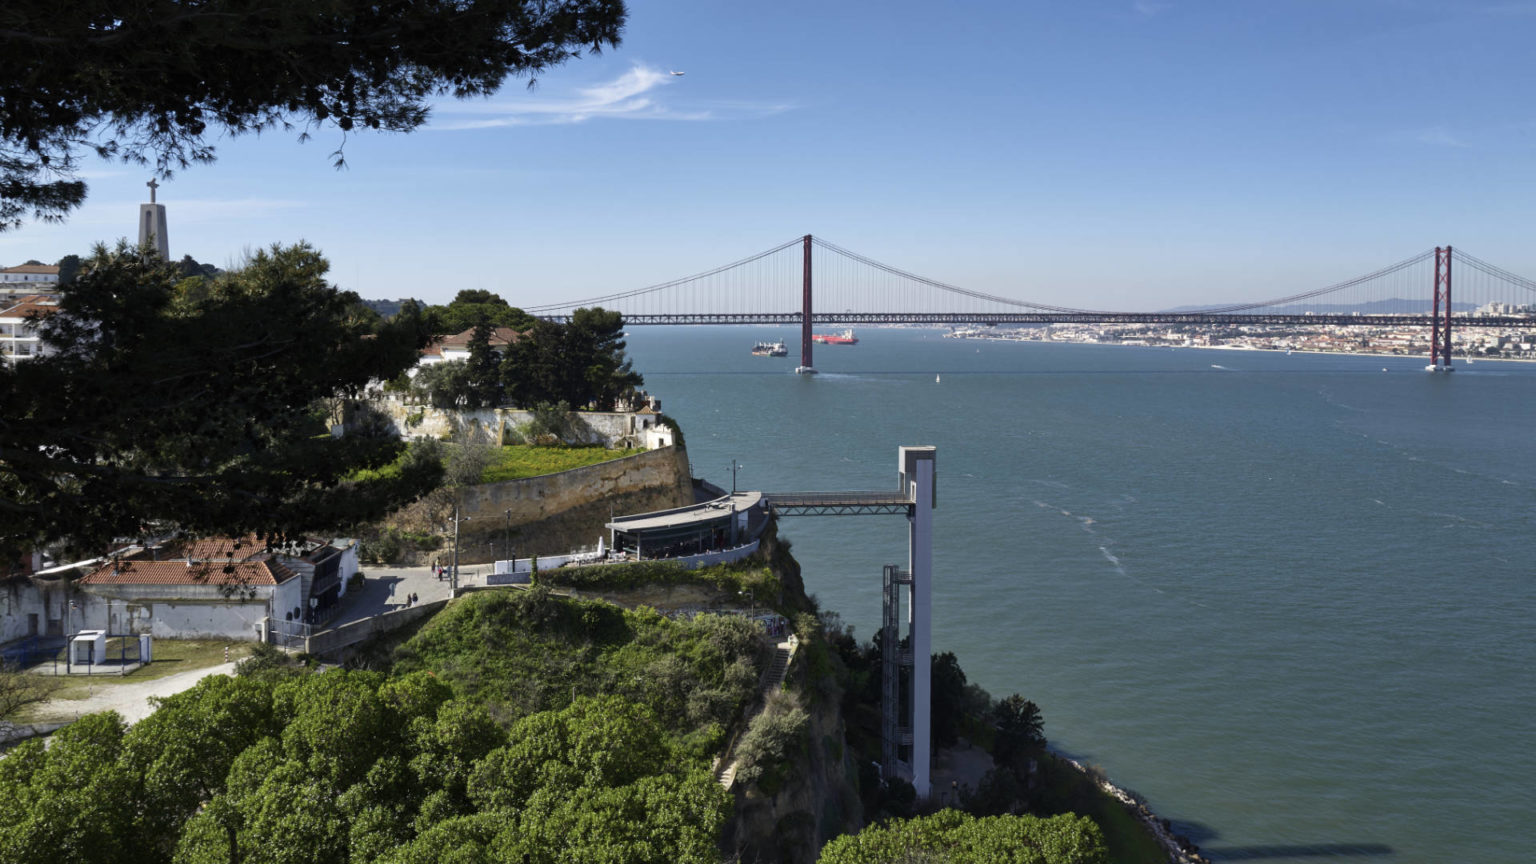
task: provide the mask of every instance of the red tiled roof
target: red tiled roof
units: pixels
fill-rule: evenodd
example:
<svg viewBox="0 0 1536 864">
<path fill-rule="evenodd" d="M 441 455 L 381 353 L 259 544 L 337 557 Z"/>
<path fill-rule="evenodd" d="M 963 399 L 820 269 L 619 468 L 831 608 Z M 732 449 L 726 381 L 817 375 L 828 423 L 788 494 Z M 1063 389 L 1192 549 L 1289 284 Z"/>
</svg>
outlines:
<svg viewBox="0 0 1536 864">
<path fill-rule="evenodd" d="M 496 327 L 491 333 L 489 342 L 492 347 L 504 347 L 519 340 L 522 334 L 521 332 L 508 327 Z M 473 336 L 474 327 L 457 334 L 443 338 L 438 344 L 442 347 L 461 348 L 467 348 Z"/>
<path fill-rule="evenodd" d="M 0 317 L 15 318 L 24 318 L 34 312 L 40 315 L 46 315 L 57 311 L 57 303 L 35 295 L 22 298 L 13 305 L 5 308 L 0 308 Z"/>
<path fill-rule="evenodd" d="M 173 541 L 154 548 L 140 548 L 110 560 L 81 580 L 81 584 L 240 585 L 277 585 L 297 575 L 277 559 L 254 534 L 241 538 L 215 537 Z"/>
<path fill-rule="evenodd" d="M 269 586 L 279 584 L 297 576 L 292 570 L 273 559 L 236 562 L 194 561 L 189 565 L 186 558 L 172 560 L 149 561 L 143 560 L 122 560 L 105 564 L 81 580 L 82 585 L 210 585 Z"/>
<path fill-rule="evenodd" d="M 33 265 L 25 264 L 4 268 L 0 268 L 0 273 L 33 274 L 58 275 L 59 271 L 59 267 L 55 265 Z"/>
<path fill-rule="evenodd" d="M 236 560 L 240 561 L 267 556 L 266 545 L 253 534 L 240 538 L 217 537 L 178 541 L 167 547 L 168 551 L 162 551 L 159 557 L 168 557 L 191 558 L 195 561 L 225 561 Z"/>
</svg>

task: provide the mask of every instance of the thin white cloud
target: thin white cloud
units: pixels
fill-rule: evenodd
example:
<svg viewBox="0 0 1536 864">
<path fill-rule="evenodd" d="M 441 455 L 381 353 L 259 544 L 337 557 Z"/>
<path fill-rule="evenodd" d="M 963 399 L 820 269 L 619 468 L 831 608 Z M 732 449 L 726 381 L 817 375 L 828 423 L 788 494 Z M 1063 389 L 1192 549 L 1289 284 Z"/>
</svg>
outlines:
<svg viewBox="0 0 1536 864">
<path fill-rule="evenodd" d="M 705 108 L 682 109 L 663 99 L 662 89 L 684 80 L 661 69 L 637 64 L 612 81 L 580 89 L 571 94 L 544 98 L 541 92 L 533 91 L 519 98 L 480 102 L 456 101 L 438 104 L 433 110 L 440 116 L 467 115 L 481 118 L 433 122 L 431 128 L 442 130 L 480 129 L 517 126 L 574 124 L 596 119 L 638 119 L 694 121 L 714 119 L 719 115 L 716 110 Z M 778 113 L 788 106 L 721 103 L 718 107 L 732 113 Z"/>
<path fill-rule="evenodd" d="M 1149 18 L 1159 14 L 1171 8 L 1172 4 L 1163 2 L 1153 2 L 1153 0 L 1137 0 L 1133 4 L 1134 11 L 1140 16 Z"/>
<path fill-rule="evenodd" d="M 1467 148 L 1471 146 L 1469 143 L 1454 135 L 1443 127 L 1435 127 L 1422 130 L 1415 134 L 1415 139 L 1420 143 L 1433 146 L 1460 148 Z"/>
</svg>

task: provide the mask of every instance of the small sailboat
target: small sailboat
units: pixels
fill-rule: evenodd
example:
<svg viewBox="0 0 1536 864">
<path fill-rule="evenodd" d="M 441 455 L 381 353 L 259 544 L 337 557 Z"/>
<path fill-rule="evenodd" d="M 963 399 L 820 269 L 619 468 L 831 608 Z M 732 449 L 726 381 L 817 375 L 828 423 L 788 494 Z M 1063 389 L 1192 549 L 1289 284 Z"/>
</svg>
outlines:
<svg viewBox="0 0 1536 864">
<path fill-rule="evenodd" d="M 935 382 L 936 384 L 941 382 L 941 375 L 937 374 L 936 375 Z"/>
</svg>

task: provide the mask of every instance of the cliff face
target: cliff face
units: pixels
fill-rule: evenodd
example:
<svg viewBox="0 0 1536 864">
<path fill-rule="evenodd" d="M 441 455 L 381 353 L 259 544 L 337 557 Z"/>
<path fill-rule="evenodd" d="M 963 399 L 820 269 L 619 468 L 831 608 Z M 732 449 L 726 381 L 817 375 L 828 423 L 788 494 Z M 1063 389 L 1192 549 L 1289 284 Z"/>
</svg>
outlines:
<svg viewBox="0 0 1536 864">
<path fill-rule="evenodd" d="M 806 681 L 792 681 L 787 686 L 805 699 L 809 722 L 797 753 L 792 755 L 783 772 L 785 780 L 770 792 L 756 786 L 743 789 L 739 785 L 733 790 L 736 797 L 735 813 L 726 838 L 731 851 L 740 853 L 740 862 L 807 864 L 815 861 L 822 846 L 833 837 L 861 829 L 862 819 L 856 770 L 844 741 L 844 726 L 837 696 L 806 691 Z"/>
<path fill-rule="evenodd" d="M 735 812 L 723 839 L 724 852 L 738 855 L 743 864 L 808 864 L 815 861 L 823 844 L 834 836 L 859 830 L 863 826 L 857 770 L 846 742 L 837 664 L 820 632 L 805 632 L 813 617 L 800 613 L 795 624 L 801 643 L 784 684 L 785 689 L 794 695 L 809 718 L 804 731 L 771 781 L 749 786 L 735 785 Z M 802 613 L 812 609 L 805 592 L 798 562 L 789 554 L 788 544 L 778 538 L 771 524 L 760 547 L 783 588 L 782 608 Z"/>
<path fill-rule="evenodd" d="M 679 445 L 555 474 L 466 488 L 461 495 L 462 514 L 470 518 L 461 525 L 460 562 L 484 562 L 502 554 L 508 520 L 511 526 L 511 542 L 518 556 L 560 554 L 595 544 L 599 537 L 607 537 L 603 526 L 613 516 L 680 507 L 694 502 L 686 448 Z"/>
</svg>

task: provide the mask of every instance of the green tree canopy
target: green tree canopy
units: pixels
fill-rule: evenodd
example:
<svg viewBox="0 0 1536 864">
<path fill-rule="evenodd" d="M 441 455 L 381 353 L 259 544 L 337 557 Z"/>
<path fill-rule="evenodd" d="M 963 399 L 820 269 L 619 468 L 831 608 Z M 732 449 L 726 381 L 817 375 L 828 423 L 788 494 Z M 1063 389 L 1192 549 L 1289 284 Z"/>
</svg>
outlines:
<svg viewBox="0 0 1536 864">
<path fill-rule="evenodd" d="M 1043 730 L 1043 722 L 1038 706 L 1018 694 L 1013 694 L 995 704 L 993 713 L 997 731 L 992 754 L 995 763 L 1001 766 L 1016 766 L 1019 760 L 1043 750 L 1047 742 Z"/>
<path fill-rule="evenodd" d="M 482 408 L 499 406 L 502 401 L 503 384 L 501 378 L 501 357 L 490 344 L 494 328 L 489 322 L 482 322 L 474 327 L 469 344 L 469 357 L 467 361 L 468 385 L 467 401 L 469 407 Z"/>
<path fill-rule="evenodd" d="M 503 373 L 508 398 L 515 404 L 524 407 L 565 402 L 577 408 L 591 407 L 610 411 L 619 397 L 643 384 L 643 379 L 626 356 L 623 335 L 624 320 L 621 313 L 597 308 L 582 308 L 575 311 L 567 324 L 540 320 L 520 339 L 511 346 L 503 362 Z"/>
<path fill-rule="evenodd" d="M 314 248 L 302 244 L 259 251 L 242 270 L 205 285 L 195 296 L 178 294 L 176 265 L 143 258 L 136 250 L 98 248 L 40 331 L 57 353 L 0 370 L 0 548 L 14 549 L 67 538 L 81 548 L 98 549 L 114 537 L 138 535 L 148 523 L 170 523 L 195 532 L 276 535 L 349 526 L 378 516 L 435 486 L 442 472 L 436 462 L 409 459 L 401 472 L 346 482 L 355 470 L 389 465 L 405 446 L 390 434 L 326 435 L 324 400 L 357 395 L 372 381 L 390 379 L 414 363 L 425 336 L 415 316 L 401 316 L 374 329 L 352 314 L 355 296 L 337 291 L 323 280 L 328 264 Z"/>
<path fill-rule="evenodd" d="M 534 325 L 536 319 L 519 308 L 510 306 L 507 301 L 492 292 L 482 289 L 466 289 L 458 292 L 454 300 L 446 305 L 428 307 L 423 315 L 431 332 L 439 336 L 456 335 L 477 326 L 507 327 L 521 332 Z"/>
<path fill-rule="evenodd" d="M 442 95 L 464 98 L 493 94 L 509 76 L 533 76 L 590 50 L 618 44 L 627 13 L 623 0 L 468 0 L 450 3 L 277 0 L 254 5 L 240 0 L 153 0 L 129 4 L 98 0 L 8 0 L 0 10 L 0 231 L 28 217 L 60 220 L 85 199 L 86 185 L 78 177 L 85 153 L 153 165 L 159 175 L 215 158 L 211 137 L 275 129 L 311 131 L 331 125 L 342 134 L 363 129 L 410 131 L 427 121 L 429 98 Z"/>
<path fill-rule="evenodd" d="M 817 864 L 888 864 L 892 862 L 943 862 L 947 864 L 1107 864 L 1107 853 L 1101 830 L 1087 817 L 1066 815 L 1044 818 L 1029 816 L 999 816 L 976 818 L 951 809 L 928 816 L 892 821 L 833 839 L 822 850 Z"/>
<path fill-rule="evenodd" d="M 66 286 L 72 283 L 78 274 L 81 262 L 79 255 L 70 254 L 62 257 L 57 263 L 59 270 L 59 286 Z"/>
</svg>

